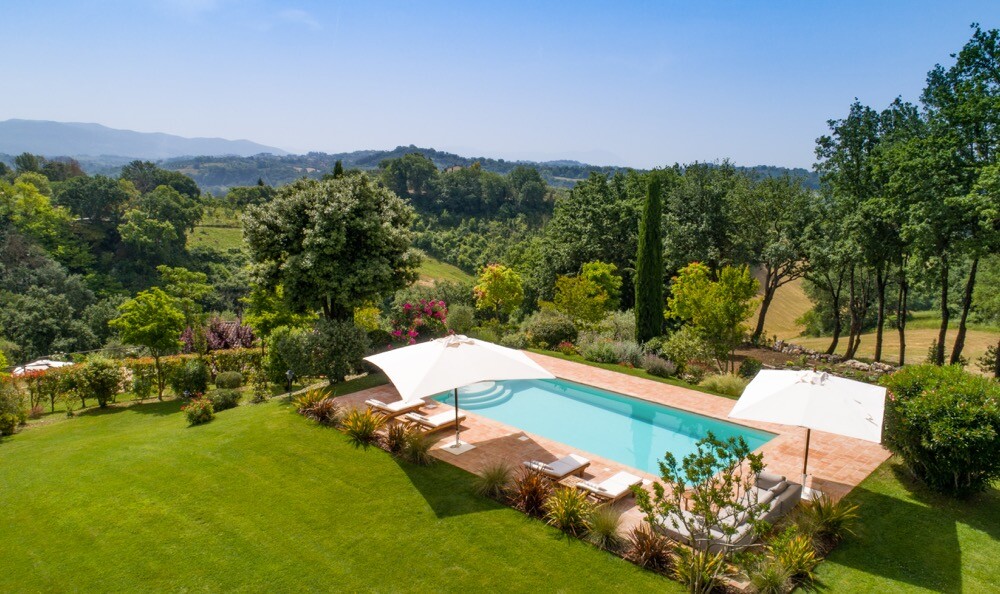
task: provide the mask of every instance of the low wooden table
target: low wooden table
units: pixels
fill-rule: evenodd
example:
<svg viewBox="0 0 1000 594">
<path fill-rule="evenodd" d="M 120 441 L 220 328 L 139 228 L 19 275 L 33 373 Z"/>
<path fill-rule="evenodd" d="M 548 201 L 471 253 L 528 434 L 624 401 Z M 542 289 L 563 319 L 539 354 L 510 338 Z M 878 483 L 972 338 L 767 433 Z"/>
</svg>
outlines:
<svg viewBox="0 0 1000 594">
<path fill-rule="evenodd" d="M 579 476 L 574 475 L 570 475 L 558 481 L 558 484 L 567 488 L 574 489 L 582 482 L 586 480 Z"/>
</svg>

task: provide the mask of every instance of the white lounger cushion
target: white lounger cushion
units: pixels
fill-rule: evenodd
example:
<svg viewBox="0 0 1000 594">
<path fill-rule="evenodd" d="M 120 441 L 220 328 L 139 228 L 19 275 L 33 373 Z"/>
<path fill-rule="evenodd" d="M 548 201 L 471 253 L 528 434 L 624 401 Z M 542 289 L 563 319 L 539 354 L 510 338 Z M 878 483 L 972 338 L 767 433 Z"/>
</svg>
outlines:
<svg viewBox="0 0 1000 594">
<path fill-rule="evenodd" d="M 369 399 L 364 402 L 373 407 L 394 412 L 398 412 L 422 406 L 423 402 L 409 402 L 401 400 L 395 401 L 391 403 L 385 403 L 376 399 Z"/>
<path fill-rule="evenodd" d="M 592 491 L 601 495 L 605 495 L 611 497 L 617 497 L 630 490 L 631 486 L 641 484 L 642 480 L 641 478 L 625 471 L 621 471 L 597 484 L 589 481 L 585 481 L 579 484 L 580 487 Z"/>
<path fill-rule="evenodd" d="M 422 415 L 408 414 L 407 417 L 423 425 L 436 428 L 447 424 L 455 422 L 455 417 L 454 408 L 453 410 L 444 412 L 428 417 Z M 458 417 L 459 421 L 465 418 L 465 414 L 459 411 Z"/>
<path fill-rule="evenodd" d="M 576 454 L 569 454 L 561 459 L 550 463 L 545 463 L 538 461 L 525 461 L 524 465 L 535 470 L 548 474 L 556 476 L 563 476 L 571 473 L 589 464 L 589 460 Z"/>
</svg>

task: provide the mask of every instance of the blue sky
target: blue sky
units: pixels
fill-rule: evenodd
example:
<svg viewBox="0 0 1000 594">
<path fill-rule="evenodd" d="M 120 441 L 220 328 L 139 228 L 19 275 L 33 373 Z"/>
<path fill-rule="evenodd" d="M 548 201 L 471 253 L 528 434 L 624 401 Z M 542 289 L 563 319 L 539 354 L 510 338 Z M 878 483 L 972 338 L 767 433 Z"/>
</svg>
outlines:
<svg viewBox="0 0 1000 594">
<path fill-rule="evenodd" d="M 4 57 L 0 117 L 95 122 L 114 127 L 195 136 L 246 138 L 295 152 L 317 150 L 330 152 L 413 144 L 473 155 L 536 159 L 573 158 L 595 163 L 643 167 L 728 158 L 739 164 L 812 165 L 814 139 L 825 131 L 827 119 L 843 116 L 854 97 L 880 108 L 897 96 L 917 101 L 928 69 L 944 62 L 968 40 L 974 20 L 987 28 L 1000 26 L 1000 10 L 991 2 L 718 1 L 696 2 L 271 2 L 260 0 L 109 0 L 94 2 L 19 2 L 4 6 L 0 52 Z"/>
</svg>

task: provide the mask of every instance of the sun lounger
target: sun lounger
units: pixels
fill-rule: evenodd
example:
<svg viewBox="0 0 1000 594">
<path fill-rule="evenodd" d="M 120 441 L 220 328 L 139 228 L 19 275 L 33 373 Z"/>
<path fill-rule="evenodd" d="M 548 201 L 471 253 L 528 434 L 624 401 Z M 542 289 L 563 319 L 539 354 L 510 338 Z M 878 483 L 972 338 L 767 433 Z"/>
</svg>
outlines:
<svg viewBox="0 0 1000 594">
<path fill-rule="evenodd" d="M 576 486 L 580 490 L 602 502 L 615 502 L 623 498 L 632 492 L 630 487 L 642 484 L 642 479 L 639 477 L 627 472 L 622 471 L 599 483 L 588 481 L 579 482 Z"/>
<path fill-rule="evenodd" d="M 421 400 L 408 402 L 400 400 L 390 403 L 386 403 L 377 399 L 369 399 L 364 402 L 372 411 L 380 413 L 387 418 L 393 418 L 400 415 L 417 411 L 426 404 Z"/>
<path fill-rule="evenodd" d="M 407 413 L 404 418 L 418 425 L 423 429 L 423 433 L 427 434 L 448 428 L 454 428 L 456 421 L 456 416 L 453 409 L 430 416 L 426 416 L 415 413 Z M 457 419 L 459 422 L 467 417 L 464 412 L 459 412 Z"/>
<path fill-rule="evenodd" d="M 573 474 L 582 476 L 585 469 L 590 465 L 590 461 L 576 454 L 569 454 L 559 460 L 547 463 L 535 460 L 524 462 L 524 466 L 530 469 L 535 470 L 552 479 L 559 480 Z"/>
</svg>

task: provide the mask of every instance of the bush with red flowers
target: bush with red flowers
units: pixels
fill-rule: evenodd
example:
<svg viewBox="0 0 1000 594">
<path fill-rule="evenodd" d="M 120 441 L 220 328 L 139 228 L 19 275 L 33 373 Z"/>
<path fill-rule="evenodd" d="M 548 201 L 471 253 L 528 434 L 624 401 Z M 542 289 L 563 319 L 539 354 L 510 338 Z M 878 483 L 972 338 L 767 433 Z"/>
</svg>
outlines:
<svg viewBox="0 0 1000 594">
<path fill-rule="evenodd" d="M 197 425 L 206 423 L 212 420 L 215 415 L 213 404 L 209 399 L 198 395 L 198 397 L 192 399 L 188 404 L 184 405 L 181 409 L 186 415 L 189 425 Z"/>
<path fill-rule="evenodd" d="M 421 299 L 415 303 L 407 301 L 402 305 L 400 309 L 394 312 L 391 319 L 392 327 L 391 336 L 396 344 L 413 344 L 417 342 L 443 336 L 448 333 L 445 323 L 448 311 L 446 303 L 442 300 L 433 300 Z"/>
</svg>

